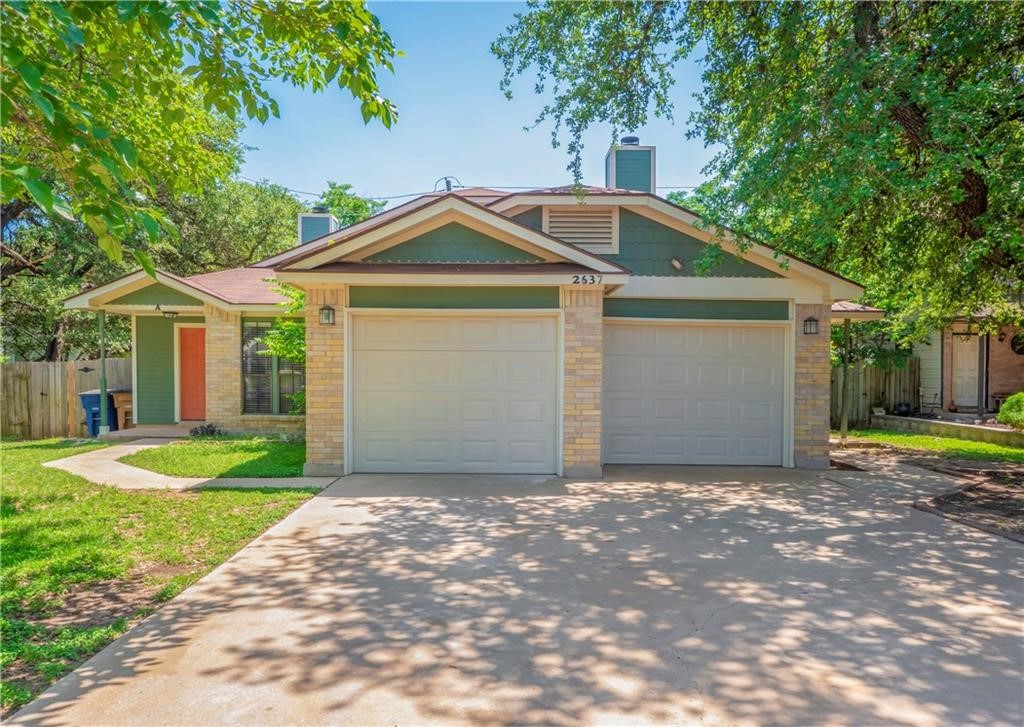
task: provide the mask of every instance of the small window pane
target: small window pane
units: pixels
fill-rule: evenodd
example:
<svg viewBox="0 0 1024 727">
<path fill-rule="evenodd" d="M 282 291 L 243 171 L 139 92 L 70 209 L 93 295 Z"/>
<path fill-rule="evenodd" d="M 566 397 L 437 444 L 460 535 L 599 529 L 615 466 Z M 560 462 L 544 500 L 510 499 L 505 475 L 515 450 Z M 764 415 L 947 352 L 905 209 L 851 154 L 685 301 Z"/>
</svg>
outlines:
<svg viewBox="0 0 1024 727">
<path fill-rule="evenodd" d="M 243 400 L 243 413 L 272 414 L 272 357 L 262 354 L 266 349 L 262 339 L 271 326 L 270 321 L 247 321 L 243 323 L 242 338 Z"/>
</svg>

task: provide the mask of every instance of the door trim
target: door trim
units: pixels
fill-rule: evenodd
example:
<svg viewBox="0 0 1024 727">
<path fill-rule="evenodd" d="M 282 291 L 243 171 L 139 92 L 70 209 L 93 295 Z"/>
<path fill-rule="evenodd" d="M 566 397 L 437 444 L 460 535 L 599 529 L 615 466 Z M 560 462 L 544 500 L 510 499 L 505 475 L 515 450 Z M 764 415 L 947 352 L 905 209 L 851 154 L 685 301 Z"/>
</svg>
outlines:
<svg viewBox="0 0 1024 727">
<path fill-rule="evenodd" d="M 173 353 L 174 375 L 174 417 L 175 423 L 181 423 L 180 410 L 180 330 L 183 328 L 206 328 L 206 323 L 181 323 L 175 322 L 173 325 Z"/>
<path fill-rule="evenodd" d="M 556 476 L 563 476 L 564 350 L 564 315 L 562 309 L 435 309 L 351 308 L 346 306 L 344 312 L 343 353 L 343 424 L 342 431 L 343 443 L 344 475 L 354 473 L 354 441 L 353 430 L 354 420 L 352 388 L 353 354 L 353 317 L 358 316 L 383 316 L 406 315 L 448 317 L 461 317 L 470 316 L 504 318 L 511 317 L 551 317 L 556 319 L 556 447 L 555 456 Z"/>
<path fill-rule="evenodd" d="M 603 317 L 603 326 L 609 323 L 620 324 L 697 326 L 740 327 L 775 327 L 783 329 L 783 364 L 781 454 L 781 467 L 788 468 L 795 468 L 795 359 L 796 358 L 794 304 L 791 300 L 789 320 L 764 321 L 699 319 L 676 319 L 654 318 Z M 604 433 L 602 424 L 602 464 L 605 458 L 603 450 Z M 602 413 L 603 415 L 604 382 L 602 388 Z"/>
</svg>

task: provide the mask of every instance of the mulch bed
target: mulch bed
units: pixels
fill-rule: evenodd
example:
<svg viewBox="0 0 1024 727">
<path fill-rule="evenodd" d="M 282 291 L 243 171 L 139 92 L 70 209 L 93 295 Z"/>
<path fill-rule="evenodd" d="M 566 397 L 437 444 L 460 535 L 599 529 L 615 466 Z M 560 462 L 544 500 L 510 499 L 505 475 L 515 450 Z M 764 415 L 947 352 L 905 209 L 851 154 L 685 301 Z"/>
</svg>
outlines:
<svg viewBox="0 0 1024 727">
<path fill-rule="evenodd" d="M 910 450 L 885 444 L 872 443 L 871 448 L 883 449 L 888 453 L 899 457 L 902 462 L 955 477 L 962 485 L 958 490 L 914 503 L 917 509 L 945 517 L 981 530 L 1024 543 L 1024 468 L 1022 464 L 946 458 L 924 450 Z M 858 443 L 851 442 L 850 447 L 859 447 Z"/>
</svg>

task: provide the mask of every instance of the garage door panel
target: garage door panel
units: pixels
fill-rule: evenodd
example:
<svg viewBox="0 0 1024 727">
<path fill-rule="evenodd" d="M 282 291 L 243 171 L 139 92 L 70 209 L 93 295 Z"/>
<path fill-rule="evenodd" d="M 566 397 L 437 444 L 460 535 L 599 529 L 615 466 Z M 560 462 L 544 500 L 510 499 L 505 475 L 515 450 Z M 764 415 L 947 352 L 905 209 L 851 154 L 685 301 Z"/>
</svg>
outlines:
<svg viewBox="0 0 1024 727">
<path fill-rule="evenodd" d="M 498 472 L 547 473 L 555 471 L 557 406 L 557 327 L 554 318 L 462 316 L 436 317 L 355 316 L 353 331 L 353 464 L 356 471 L 405 472 Z"/>
<path fill-rule="evenodd" d="M 784 331 L 782 327 L 607 323 L 605 330 L 604 456 L 609 463 L 705 464 L 781 464 Z"/>
</svg>

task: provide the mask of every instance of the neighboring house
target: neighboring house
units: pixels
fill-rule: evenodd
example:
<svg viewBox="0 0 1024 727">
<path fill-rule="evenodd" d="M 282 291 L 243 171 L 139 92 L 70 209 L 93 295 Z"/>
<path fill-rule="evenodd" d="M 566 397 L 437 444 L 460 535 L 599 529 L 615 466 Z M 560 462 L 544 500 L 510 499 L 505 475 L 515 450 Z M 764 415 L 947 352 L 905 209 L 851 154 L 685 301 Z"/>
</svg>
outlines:
<svg viewBox="0 0 1024 727">
<path fill-rule="evenodd" d="M 1008 396 L 1024 389 L 1024 329 L 1006 325 L 993 334 L 980 334 L 978 325 L 959 319 L 943 330 L 933 332 L 926 341 L 914 347 L 914 352 L 921 360 L 921 407 L 923 411 L 966 412 L 984 414 L 997 412 L 1003 400 Z"/>
<path fill-rule="evenodd" d="M 605 463 L 773 465 L 822 468 L 828 465 L 830 375 L 829 330 L 833 302 L 859 297 L 864 289 L 849 280 L 755 242 L 739 254 L 731 236 L 722 244 L 733 253 L 709 278 L 695 274 L 693 262 L 712 238 L 696 215 L 655 195 L 654 148 L 627 143 L 608 152 L 606 187 L 587 187 L 583 205 L 571 186 L 511 193 L 479 188 L 425 195 L 344 229 L 335 229 L 330 218 L 306 216 L 300 223 L 301 245 L 249 267 L 183 278 L 159 271 L 154 280 L 140 271 L 69 299 L 70 307 L 132 316 L 135 416 L 140 425 L 203 419 L 236 430 L 306 432 L 308 473 L 389 472 L 506 472 L 598 476 Z M 259 355 L 260 340 L 282 300 L 273 287 L 275 279 L 306 289 L 307 355 L 305 369 Z M 290 416 L 289 394 L 304 387 L 307 395 L 306 417 Z M 307 240 L 309 225 L 320 225 L 319 236 Z"/>
</svg>

